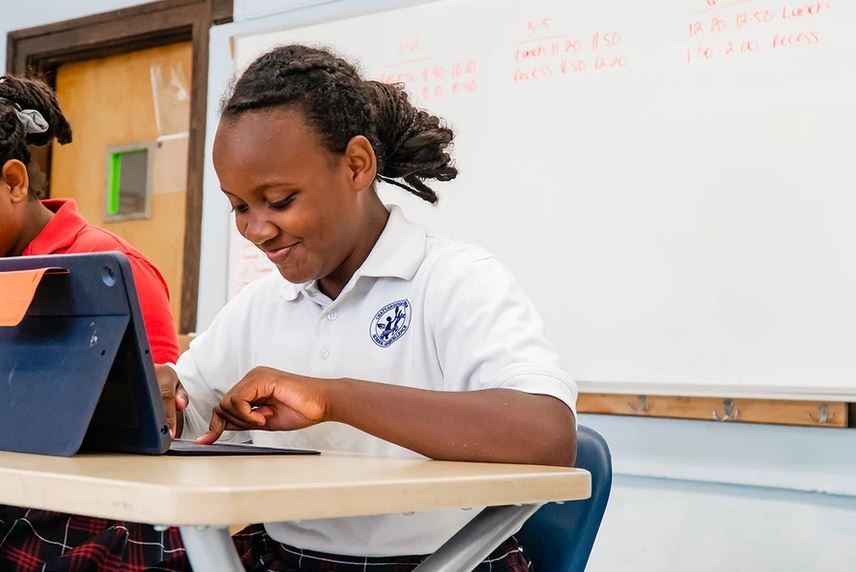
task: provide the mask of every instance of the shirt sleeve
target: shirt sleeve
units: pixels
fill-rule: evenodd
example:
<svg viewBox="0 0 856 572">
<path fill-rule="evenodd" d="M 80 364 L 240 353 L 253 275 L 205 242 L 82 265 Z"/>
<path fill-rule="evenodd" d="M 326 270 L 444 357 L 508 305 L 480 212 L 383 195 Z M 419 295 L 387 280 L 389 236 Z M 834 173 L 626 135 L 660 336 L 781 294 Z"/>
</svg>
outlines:
<svg viewBox="0 0 856 572">
<path fill-rule="evenodd" d="M 434 338 L 445 383 L 450 391 L 505 388 L 555 397 L 565 403 L 576 416 L 577 387 L 573 379 L 560 367 L 558 355 L 545 338 L 542 321 L 534 305 L 507 269 L 491 256 L 486 255 L 482 258 L 472 261 L 440 280 L 433 307 L 437 309 L 434 322 Z"/>
<path fill-rule="evenodd" d="M 210 421 L 211 412 L 218 402 L 215 392 L 208 386 L 199 367 L 192 346 L 204 339 L 205 334 L 202 334 L 191 342 L 191 347 L 183 353 L 176 364 L 170 364 L 176 372 L 182 385 L 188 393 L 189 402 L 184 411 L 184 426 L 181 437 L 185 439 L 195 439 L 206 432 Z"/>
<path fill-rule="evenodd" d="M 143 319 L 151 350 L 154 363 L 159 364 L 175 362 L 179 354 L 179 347 L 175 322 L 170 310 L 168 289 L 162 277 L 155 267 L 148 261 L 141 257 L 133 255 L 126 255 L 131 267 Z"/>
</svg>

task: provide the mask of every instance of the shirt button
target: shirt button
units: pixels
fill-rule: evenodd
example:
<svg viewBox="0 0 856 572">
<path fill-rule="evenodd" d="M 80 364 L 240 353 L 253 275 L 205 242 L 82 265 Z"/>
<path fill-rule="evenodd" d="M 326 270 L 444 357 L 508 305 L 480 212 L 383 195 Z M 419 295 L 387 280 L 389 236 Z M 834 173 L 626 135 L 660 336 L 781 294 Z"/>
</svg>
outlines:
<svg viewBox="0 0 856 572">
<path fill-rule="evenodd" d="M 322 360 L 326 360 L 328 358 L 330 354 L 329 350 L 325 348 L 320 352 L 320 356 Z"/>
<path fill-rule="evenodd" d="M 334 311 L 330 311 L 326 316 L 327 319 L 331 321 L 333 321 L 337 319 L 337 313 Z"/>
</svg>

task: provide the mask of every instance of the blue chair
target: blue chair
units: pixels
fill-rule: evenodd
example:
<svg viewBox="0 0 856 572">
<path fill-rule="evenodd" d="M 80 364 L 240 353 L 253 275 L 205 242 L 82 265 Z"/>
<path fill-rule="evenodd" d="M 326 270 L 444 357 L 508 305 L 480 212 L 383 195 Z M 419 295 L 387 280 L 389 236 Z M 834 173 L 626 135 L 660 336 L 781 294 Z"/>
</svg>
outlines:
<svg viewBox="0 0 856 572">
<path fill-rule="evenodd" d="M 526 555 L 533 563 L 535 572 L 584 572 L 605 511 L 612 484 L 612 468 L 611 457 L 607 443 L 599 433 L 585 426 L 579 426 L 577 433 L 577 446 L 576 467 L 588 470 L 591 474 L 592 495 L 589 500 L 568 502 L 560 505 L 553 503 L 540 508 L 524 525 L 516 537 L 520 542 Z"/>
</svg>

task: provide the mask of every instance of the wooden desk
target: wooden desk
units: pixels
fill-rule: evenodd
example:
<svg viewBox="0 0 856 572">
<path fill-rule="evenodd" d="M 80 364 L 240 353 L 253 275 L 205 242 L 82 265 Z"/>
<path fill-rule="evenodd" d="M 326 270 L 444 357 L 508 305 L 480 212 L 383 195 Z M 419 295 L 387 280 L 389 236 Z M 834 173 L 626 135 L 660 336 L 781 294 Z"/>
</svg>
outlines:
<svg viewBox="0 0 856 572">
<path fill-rule="evenodd" d="M 0 503 L 114 519 L 181 527 L 189 558 L 197 571 L 241 570 L 226 525 L 237 522 L 265 522 L 342 517 L 476 506 L 499 507 L 484 511 L 418 569 L 462 571 L 484 557 L 545 502 L 582 499 L 590 496 L 590 474 L 584 470 L 534 466 L 448 462 L 335 455 L 274 457 L 155 457 L 109 454 L 63 458 L 0 452 Z"/>
</svg>

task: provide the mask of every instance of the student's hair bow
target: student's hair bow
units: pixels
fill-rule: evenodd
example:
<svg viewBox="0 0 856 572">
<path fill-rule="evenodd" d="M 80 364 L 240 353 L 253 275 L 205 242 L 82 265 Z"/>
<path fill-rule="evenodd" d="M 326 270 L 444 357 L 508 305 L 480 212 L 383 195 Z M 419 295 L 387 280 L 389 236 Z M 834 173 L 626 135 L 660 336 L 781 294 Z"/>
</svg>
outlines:
<svg viewBox="0 0 856 572">
<path fill-rule="evenodd" d="M 16 102 L 4 97 L 0 97 L 0 99 L 9 103 L 14 109 L 19 119 L 24 126 L 27 135 L 44 133 L 49 129 L 49 125 L 42 114 L 38 110 L 32 109 L 24 109 Z"/>
</svg>

